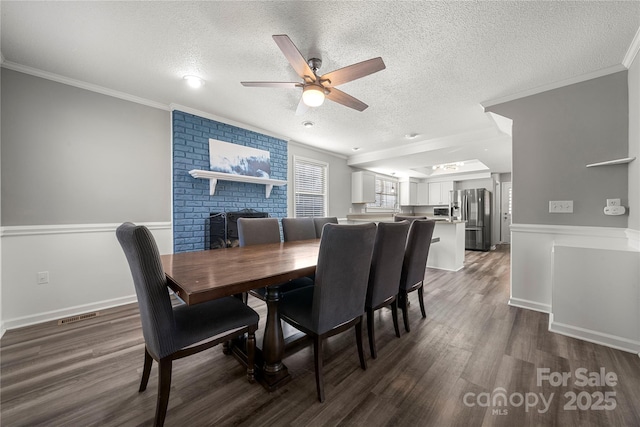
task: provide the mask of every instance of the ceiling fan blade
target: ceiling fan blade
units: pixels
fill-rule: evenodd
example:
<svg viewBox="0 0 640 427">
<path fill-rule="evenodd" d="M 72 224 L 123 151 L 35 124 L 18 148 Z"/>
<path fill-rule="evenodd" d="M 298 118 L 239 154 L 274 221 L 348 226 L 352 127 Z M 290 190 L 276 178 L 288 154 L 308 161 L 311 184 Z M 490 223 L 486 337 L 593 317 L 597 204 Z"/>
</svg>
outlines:
<svg viewBox="0 0 640 427">
<path fill-rule="evenodd" d="M 299 104 L 298 102 L 298 104 L 295 115 L 298 116 L 299 116 L 303 115 L 309 111 L 311 107 L 307 106 L 303 101 L 301 97 Z"/>
<path fill-rule="evenodd" d="M 246 87 L 259 87 L 280 88 L 291 88 L 302 87 L 302 83 L 292 82 L 241 82 L 242 85 Z"/>
<path fill-rule="evenodd" d="M 357 99 L 335 88 L 328 89 L 329 93 L 325 97 L 330 100 L 341 104 L 348 107 L 355 109 L 359 111 L 364 111 L 368 106 L 368 105 Z"/>
<path fill-rule="evenodd" d="M 381 57 L 377 57 L 330 72 L 320 77 L 320 79 L 325 86 L 332 87 L 349 82 L 385 69 L 386 67 Z M 323 80 L 329 80 L 325 83 Z"/>
<path fill-rule="evenodd" d="M 315 75 L 300 52 L 287 35 L 273 35 L 272 37 L 298 75 L 306 81 L 305 77 L 309 77 L 314 82 L 316 79 Z"/>
</svg>

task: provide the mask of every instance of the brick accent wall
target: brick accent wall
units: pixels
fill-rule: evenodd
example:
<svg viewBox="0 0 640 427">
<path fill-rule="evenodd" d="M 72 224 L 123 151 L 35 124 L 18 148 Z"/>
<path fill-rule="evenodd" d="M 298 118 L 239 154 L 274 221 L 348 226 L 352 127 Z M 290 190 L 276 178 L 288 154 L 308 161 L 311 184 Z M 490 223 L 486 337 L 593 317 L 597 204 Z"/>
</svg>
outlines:
<svg viewBox="0 0 640 427">
<path fill-rule="evenodd" d="M 172 116 L 173 148 L 173 211 L 174 253 L 208 249 L 209 229 L 208 219 L 211 212 L 222 212 L 237 211 L 249 208 L 268 213 L 270 217 L 283 218 L 287 213 L 287 186 L 274 186 L 269 199 L 265 198 L 265 189 L 263 185 L 218 180 L 214 196 L 209 196 L 209 180 L 192 178 L 187 171 L 194 169 L 209 170 L 209 138 L 270 151 L 271 179 L 287 180 L 287 153 L 288 145 L 286 141 L 223 123 L 179 111 L 173 111 Z"/>
</svg>

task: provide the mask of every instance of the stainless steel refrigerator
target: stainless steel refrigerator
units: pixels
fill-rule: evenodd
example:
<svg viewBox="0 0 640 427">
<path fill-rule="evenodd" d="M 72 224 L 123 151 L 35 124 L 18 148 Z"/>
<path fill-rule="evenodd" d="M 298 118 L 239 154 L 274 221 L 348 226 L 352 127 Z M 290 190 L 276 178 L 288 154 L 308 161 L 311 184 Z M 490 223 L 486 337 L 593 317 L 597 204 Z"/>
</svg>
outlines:
<svg viewBox="0 0 640 427">
<path fill-rule="evenodd" d="M 491 247 L 491 219 L 492 213 L 491 192 L 483 188 L 478 189 L 458 190 L 452 191 L 452 216 L 456 219 L 466 221 L 465 238 L 465 248 L 471 250 L 477 250 L 488 251 Z"/>
</svg>

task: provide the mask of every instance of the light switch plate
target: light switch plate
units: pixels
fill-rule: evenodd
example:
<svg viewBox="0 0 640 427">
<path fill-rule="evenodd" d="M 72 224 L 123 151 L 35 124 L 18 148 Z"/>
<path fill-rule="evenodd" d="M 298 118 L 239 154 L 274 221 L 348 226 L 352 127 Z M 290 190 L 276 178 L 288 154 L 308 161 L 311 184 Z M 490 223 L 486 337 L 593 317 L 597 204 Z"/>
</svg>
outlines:
<svg viewBox="0 0 640 427">
<path fill-rule="evenodd" d="M 573 213 L 573 200 L 567 201 L 549 201 L 549 213 Z"/>
</svg>

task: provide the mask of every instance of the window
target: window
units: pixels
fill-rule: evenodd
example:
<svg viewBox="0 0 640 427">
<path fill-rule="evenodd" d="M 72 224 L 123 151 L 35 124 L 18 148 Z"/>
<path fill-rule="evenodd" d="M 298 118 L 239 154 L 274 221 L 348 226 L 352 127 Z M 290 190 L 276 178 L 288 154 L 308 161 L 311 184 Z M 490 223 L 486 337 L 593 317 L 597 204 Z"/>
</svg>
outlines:
<svg viewBox="0 0 640 427">
<path fill-rule="evenodd" d="M 326 163 L 294 156 L 294 213 L 295 217 L 322 217 L 327 216 L 327 178 L 328 164 Z"/>
<path fill-rule="evenodd" d="M 376 176 L 375 185 L 375 192 L 376 202 L 367 204 L 367 208 L 384 209 L 388 209 L 393 210 L 397 203 L 397 196 L 398 182 L 393 179 Z"/>
</svg>

